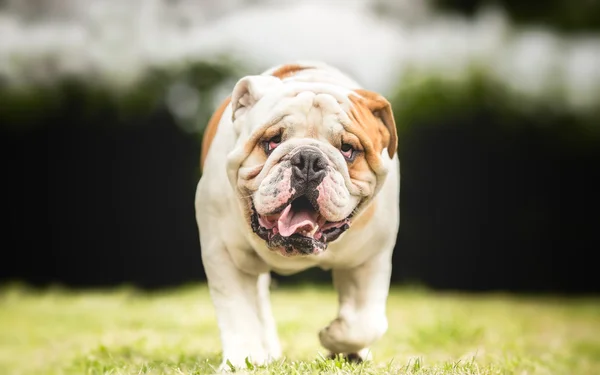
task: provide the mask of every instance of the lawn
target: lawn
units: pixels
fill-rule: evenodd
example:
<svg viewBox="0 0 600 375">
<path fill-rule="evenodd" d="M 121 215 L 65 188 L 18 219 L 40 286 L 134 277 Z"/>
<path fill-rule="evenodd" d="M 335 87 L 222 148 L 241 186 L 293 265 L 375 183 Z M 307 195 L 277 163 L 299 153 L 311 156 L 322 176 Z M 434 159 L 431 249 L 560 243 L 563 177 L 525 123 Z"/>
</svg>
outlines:
<svg viewBox="0 0 600 375">
<path fill-rule="evenodd" d="M 438 293 L 419 289 L 399 288 L 391 290 L 388 311 L 390 329 L 381 341 L 373 347 L 373 362 L 356 365 L 322 358 L 326 354 L 318 343 L 317 333 L 336 313 L 336 297 L 330 287 L 277 288 L 273 293 L 273 303 L 286 360 L 265 367 L 245 370 L 256 374 L 344 374 L 348 373 L 381 374 L 600 374 L 600 298 L 563 299 L 556 297 L 511 296 L 506 294 L 471 295 L 455 293 Z M 39 291 L 17 286 L 4 287 L 0 291 L 0 374 L 211 374 L 219 363 L 220 349 L 215 319 L 206 286 L 198 285 L 157 293 L 145 293 L 130 289 L 79 292 L 58 289 Z"/>
</svg>

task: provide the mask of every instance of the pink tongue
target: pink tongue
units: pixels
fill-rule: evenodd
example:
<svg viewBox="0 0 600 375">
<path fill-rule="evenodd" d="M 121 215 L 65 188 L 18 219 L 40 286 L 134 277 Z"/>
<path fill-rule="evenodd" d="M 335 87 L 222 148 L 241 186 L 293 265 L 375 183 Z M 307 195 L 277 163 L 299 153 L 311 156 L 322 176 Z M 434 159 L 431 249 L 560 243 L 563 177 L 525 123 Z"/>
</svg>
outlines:
<svg viewBox="0 0 600 375">
<path fill-rule="evenodd" d="M 279 218 L 278 223 L 278 229 L 281 235 L 285 237 L 288 237 L 295 233 L 302 231 L 311 232 L 317 225 L 318 213 L 311 209 L 294 212 L 291 211 L 291 204 L 284 209 Z"/>
</svg>

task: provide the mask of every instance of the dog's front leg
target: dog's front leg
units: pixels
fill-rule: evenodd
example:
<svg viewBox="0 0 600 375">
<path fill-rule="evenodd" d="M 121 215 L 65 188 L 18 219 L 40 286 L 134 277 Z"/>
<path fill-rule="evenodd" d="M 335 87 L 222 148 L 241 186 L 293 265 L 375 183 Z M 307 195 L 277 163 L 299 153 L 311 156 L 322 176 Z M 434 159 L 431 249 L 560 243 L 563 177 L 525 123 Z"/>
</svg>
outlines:
<svg viewBox="0 0 600 375">
<path fill-rule="evenodd" d="M 269 272 L 260 274 L 258 281 L 258 301 L 259 317 L 262 323 L 263 331 L 263 344 L 267 352 L 268 359 L 271 360 L 277 359 L 281 357 L 282 353 L 280 342 L 278 336 L 276 322 L 273 315 L 271 307 L 270 294 L 271 276 Z"/>
<path fill-rule="evenodd" d="M 217 321 L 220 332 L 223 354 L 221 369 L 228 369 L 228 360 L 234 367 L 246 367 L 245 361 L 247 357 L 253 364 L 264 364 L 280 353 L 277 340 L 274 347 L 267 347 L 268 342 L 272 342 L 274 324 L 270 309 L 270 305 L 264 308 L 265 298 L 268 298 L 268 288 L 265 294 L 264 287 L 269 288 L 265 280 L 265 275 L 246 273 L 237 268 L 225 246 L 218 241 L 207 241 L 202 241 L 202 258 L 207 277 L 211 297 L 216 311 Z"/>
<path fill-rule="evenodd" d="M 339 310 L 337 318 L 330 323 L 330 325 L 320 331 L 319 336 L 322 345 L 334 354 L 345 354 L 352 358 L 358 357 L 361 361 L 370 358 L 369 347 L 385 333 L 388 326 L 386 314 L 386 305 L 391 273 L 391 249 L 377 255 L 358 267 L 350 269 L 333 269 L 333 282 L 339 296 Z"/>
</svg>

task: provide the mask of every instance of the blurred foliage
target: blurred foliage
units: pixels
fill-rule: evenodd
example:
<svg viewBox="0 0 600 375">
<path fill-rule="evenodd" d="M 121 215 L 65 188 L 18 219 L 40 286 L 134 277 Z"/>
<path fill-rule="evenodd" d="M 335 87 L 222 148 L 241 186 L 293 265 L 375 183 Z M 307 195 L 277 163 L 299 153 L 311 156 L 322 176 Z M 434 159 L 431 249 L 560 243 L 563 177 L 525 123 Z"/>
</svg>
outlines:
<svg viewBox="0 0 600 375">
<path fill-rule="evenodd" d="M 462 119 L 484 114 L 494 116 L 504 125 L 503 131 L 511 132 L 532 130 L 522 128 L 526 126 L 534 127 L 563 140 L 567 144 L 571 144 L 575 147 L 595 147 L 600 139 L 600 127 L 597 120 L 600 115 L 600 103 L 590 110 L 575 112 L 562 103 L 560 93 L 547 93 L 546 97 L 534 99 L 512 92 L 501 83 L 489 78 L 483 71 L 473 70 L 471 74 L 463 80 L 452 80 L 420 74 L 408 74 L 401 85 L 390 98 L 399 134 L 410 132 L 412 126 L 424 123 L 434 123 L 444 127 L 447 119 Z"/>
<path fill-rule="evenodd" d="M 151 70 L 142 80 L 127 89 L 117 89 L 94 81 L 71 77 L 64 78 L 55 84 L 21 87 L 0 86 L 0 123 L 20 129 L 56 121 L 66 117 L 85 126 L 93 119 L 92 123 L 110 126 L 120 126 L 134 122 L 143 123 L 145 118 L 160 109 L 172 110 L 167 103 L 167 96 L 170 88 L 183 82 L 194 92 L 199 102 L 193 121 L 198 124 L 193 130 L 200 135 L 215 105 L 215 93 L 220 87 L 234 82 L 243 74 L 245 68 L 226 61 L 222 62 L 194 62 L 172 70 L 160 69 Z M 548 93 L 542 98 L 525 97 L 510 91 L 505 85 L 493 79 L 482 70 L 473 70 L 467 77 L 451 80 L 416 72 L 407 72 L 398 88 L 390 97 L 400 133 L 410 131 L 410 127 L 423 122 L 434 122 L 442 126 L 448 118 L 461 118 L 483 112 L 503 120 L 507 131 L 523 124 L 529 124 L 545 129 L 579 145 L 583 142 L 593 144 L 600 135 L 597 119 L 600 114 L 600 103 L 591 111 L 571 112 L 566 105 L 562 105 L 560 93 Z"/>
<path fill-rule="evenodd" d="M 531 1 L 509 0 L 496 1 L 484 0 L 433 0 L 433 2 L 440 10 L 449 10 L 458 11 L 465 14 L 471 15 L 478 11 L 481 7 L 488 5 L 500 5 L 508 12 L 513 20 L 518 23 L 539 24 L 549 26 L 563 31 L 574 32 L 593 30 L 600 30 L 600 1 L 594 0 L 537 0 Z"/>
<path fill-rule="evenodd" d="M 62 77 L 53 83 L 35 84 L 17 87 L 0 84 L 0 124 L 17 129 L 25 129 L 43 124 L 47 124 L 52 120 L 58 120 L 62 117 L 81 120 L 81 125 L 86 126 L 86 119 L 96 119 L 95 124 L 98 117 L 109 119 L 105 126 L 116 126 L 124 124 L 130 120 L 143 118 L 157 110 L 167 106 L 166 101 L 168 91 L 175 83 L 184 82 L 193 88 L 199 100 L 198 116 L 206 117 L 212 109 L 212 95 L 219 85 L 232 78 L 240 75 L 238 68 L 226 60 L 222 60 L 217 63 L 203 61 L 193 62 L 175 69 L 151 69 L 139 82 L 124 89 L 120 89 L 108 84 L 80 77 Z M 115 123 L 114 118 L 120 119 Z"/>
</svg>

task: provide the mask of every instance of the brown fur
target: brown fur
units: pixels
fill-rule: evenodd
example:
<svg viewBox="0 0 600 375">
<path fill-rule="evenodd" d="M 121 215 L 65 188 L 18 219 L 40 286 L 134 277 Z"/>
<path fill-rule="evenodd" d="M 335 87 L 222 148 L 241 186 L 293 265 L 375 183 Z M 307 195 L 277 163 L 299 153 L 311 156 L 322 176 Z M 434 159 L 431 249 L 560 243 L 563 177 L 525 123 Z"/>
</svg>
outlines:
<svg viewBox="0 0 600 375">
<path fill-rule="evenodd" d="M 282 79 L 295 75 L 298 72 L 306 69 L 310 69 L 310 67 L 298 65 L 299 64 L 289 64 L 281 66 L 271 74 L 275 77 Z"/>
<path fill-rule="evenodd" d="M 224 112 L 231 101 L 231 97 L 227 97 L 216 110 L 211 117 L 209 121 L 205 130 L 202 142 L 201 154 L 200 163 L 201 168 L 203 168 L 206 157 L 211 144 L 215 136 L 221 119 Z"/>
<path fill-rule="evenodd" d="M 382 96 L 374 92 L 362 89 L 358 89 L 354 91 L 361 97 L 350 96 L 350 99 L 354 105 L 351 111 L 352 116 L 355 123 L 371 140 L 375 151 L 380 154 L 383 148 L 387 147 L 390 158 L 396 153 L 397 145 L 397 131 L 390 103 Z M 386 130 L 381 126 L 382 122 Z"/>
<path fill-rule="evenodd" d="M 354 180 L 365 181 L 373 170 L 378 170 L 381 160 L 379 156 L 384 148 L 388 148 L 388 153 L 392 158 L 395 153 L 397 140 L 396 129 L 390 106 L 386 99 L 378 94 L 364 90 L 354 90 L 359 96 L 353 94 L 349 96 L 352 105 L 349 116 L 352 122 L 352 127 L 347 130 L 359 138 L 364 152 L 356 158 L 349 166 L 349 170 L 350 178 Z"/>
</svg>

